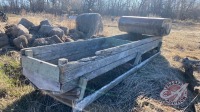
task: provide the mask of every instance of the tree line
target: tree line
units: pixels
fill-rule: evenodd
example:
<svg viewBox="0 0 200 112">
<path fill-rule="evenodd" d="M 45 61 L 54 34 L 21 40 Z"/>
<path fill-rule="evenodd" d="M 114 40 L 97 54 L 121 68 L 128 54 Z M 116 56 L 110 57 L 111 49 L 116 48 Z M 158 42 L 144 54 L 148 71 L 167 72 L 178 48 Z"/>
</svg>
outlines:
<svg viewBox="0 0 200 112">
<path fill-rule="evenodd" d="M 51 13 L 56 15 L 67 14 L 71 15 L 73 14 L 77 14 L 91 12 L 96 12 L 102 14 L 102 15 L 119 16 L 125 15 L 130 16 L 153 16 L 166 17 L 174 19 L 178 19 L 182 20 L 191 19 L 199 20 L 200 18 L 200 0 L 0 0 L 0 10 L 11 13 L 20 13 L 21 10 L 25 10 L 28 12 L 35 12 L 33 13 L 42 12 Z"/>
</svg>

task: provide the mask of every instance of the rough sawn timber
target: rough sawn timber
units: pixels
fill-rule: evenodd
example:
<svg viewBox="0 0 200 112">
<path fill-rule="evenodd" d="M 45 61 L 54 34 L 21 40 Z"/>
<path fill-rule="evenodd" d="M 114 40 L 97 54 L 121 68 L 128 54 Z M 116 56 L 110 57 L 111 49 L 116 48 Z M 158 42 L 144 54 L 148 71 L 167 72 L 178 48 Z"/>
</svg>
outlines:
<svg viewBox="0 0 200 112">
<path fill-rule="evenodd" d="M 118 45 L 123 44 L 130 43 L 131 41 L 115 39 L 111 38 L 96 38 L 98 39 L 93 39 L 85 41 L 80 41 L 69 43 L 64 43 L 52 45 L 42 46 L 37 47 L 33 48 L 30 49 L 33 50 L 33 57 L 44 61 L 48 61 L 57 60 L 62 57 L 62 58 L 66 58 L 70 61 L 78 60 L 82 58 L 92 56 L 90 55 L 95 55 L 95 52 L 98 50 L 106 49 L 112 47 L 114 47 Z M 117 43 L 119 44 L 114 44 Z"/>
<path fill-rule="evenodd" d="M 75 79 L 89 73 L 99 69 L 108 65 L 112 65 L 110 64 L 115 63 L 118 61 L 120 61 L 122 62 L 114 66 L 116 67 L 127 62 L 123 62 L 125 61 L 120 59 L 122 59 L 132 55 L 132 59 L 135 58 L 137 53 L 139 52 L 142 54 L 146 53 L 146 52 L 151 50 L 157 47 L 161 41 L 163 39 L 156 37 L 155 38 L 147 39 L 145 42 L 145 40 L 134 42 L 124 45 L 119 46 L 101 51 L 95 53 L 97 54 L 97 55 L 93 57 L 87 58 L 74 62 L 69 62 L 66 66 L 65 64 L 64 70 L 66 70 L 63 77 L 62 75 L 61 82 L 63 84 L 67 82 Z M 110 69 L 108 69 L 108 71 L 112 69 L 114 69 L 110 67 Z M 129 61 L 128 59 L 127 61 Z"/>
<path fill-rule="evenodd" d="M 22 56 L 21 62 L 23 66 L 23 74 L 36 86 L 40 89 L 43 90 L 60 91 L 61 86 L 59 80 L 59 72 L 60 74 L 59 67 L 56 65 L 55 65 L 39 60 L 32 57 L 26 56 Z"/>
</svg>

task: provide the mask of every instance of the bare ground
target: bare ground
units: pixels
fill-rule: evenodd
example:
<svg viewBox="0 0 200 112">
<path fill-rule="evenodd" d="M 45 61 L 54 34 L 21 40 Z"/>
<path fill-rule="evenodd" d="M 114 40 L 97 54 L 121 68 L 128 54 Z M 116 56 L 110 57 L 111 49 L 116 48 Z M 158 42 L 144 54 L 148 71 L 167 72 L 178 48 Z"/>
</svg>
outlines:
<svg viewBox="0 0 200 112">
<path fill-rule="evenodd" d="M 143 111 L 146 109 L 138 107 L 140 100 L 138 101 L 139 96 L 143 96 L 149 98 L 155 107 L 146 111 L 153 111 L 161 105 L 165 105 L 161 103 L 163 101 L 159 95 L 164 87 L 168 82 L 176 80 L 185 83 L 183 72 L 180 61 L 182 58 L 189 57 L 195 59 L 200 59 L 200 24 L 191 22 L 183 22 L 177 21 L 173 24 L 173 28 L 171 34 L 163 39 L 162 54 L 156 58 L 144 67 L 136 74 L 129 77 L 117 86 L 111 90 L 92 104 L 86 108 L 87 111 L 96 112 L 122 112 L 139 111 Z M 29 85 L 16 85 L 13 80 L 5 74 L 3 70 L 0 70 L 0 110 L 4 111 L 27 112 L 66 112 L 70 111 L 70 108 L 35 90 Z M 49 18 L 53 23 L 55 25 L 63 25 L 72 28 L 74 27 L 74 23 L 70 21 L 66 21 L 60 22 L 59 17 L 54 17 L 51 15 L 37 14 L 39 15 L 22 15 L 29 19 L 35 23 L 35 24 L 39 24 L 39 21 L 45 18 Z M 118 30 L 117 26 L 117 22 L 112 23 L 108 18 L 104 22 L 105 24 L 104 35 L 110 36 L 122 33 Z M 187 106 L 190 101 L 195 97 L 189 90 L 188 100 L 181 105 L 177 106 L 164 106 L 164 108 L 180 110 Z M 13 64 L 16 69 L 19 63 L 12 60 L 15 60 L 11 57 L 5 56 L 1 56 L 1 60 L 0 65 L 2 69 L 5 63 Z M 20 20 L 21 16 L 10 15 L 9 24 L 16 23 Z M 200 76 L 200 74 L 195 73 L 196 78 Z M 186 111 L 192 111 L 192 108 Z M 170 110 L 168 110 L 164 109 L 166 112 Z M 2 29 L 3 24 L 1 24 Z M 163 109 L 162 107 L 159 109 Z"/>
</svg>

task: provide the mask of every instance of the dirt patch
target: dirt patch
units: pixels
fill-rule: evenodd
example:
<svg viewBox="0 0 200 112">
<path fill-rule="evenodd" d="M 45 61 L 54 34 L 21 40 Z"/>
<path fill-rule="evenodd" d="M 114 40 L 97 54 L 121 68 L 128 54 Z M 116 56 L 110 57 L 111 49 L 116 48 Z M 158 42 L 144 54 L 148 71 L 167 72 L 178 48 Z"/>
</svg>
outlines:
<svg viewBox="0 0 200 112">
<path fill-rule="evenodd" d="M 6 89 L 0 89 L 0 99 L 3 98 L 5 98 L 7 94 L 7 93 Z"/>
</svg>

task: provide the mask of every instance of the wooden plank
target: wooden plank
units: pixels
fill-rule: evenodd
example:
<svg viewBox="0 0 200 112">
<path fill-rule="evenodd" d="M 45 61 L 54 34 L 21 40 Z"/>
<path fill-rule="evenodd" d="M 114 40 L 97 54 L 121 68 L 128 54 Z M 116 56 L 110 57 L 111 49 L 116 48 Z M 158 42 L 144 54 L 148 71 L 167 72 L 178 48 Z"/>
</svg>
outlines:
<svg viewBox="0 0 200 112">
<path fill-rule="evenodd" d="M 62 79 L 61 82 L 62 84 L 69 81 L 77 78 L 83 75 L 91 72 L 102 67 L 112 63 L 121 59 L 128 56 L 128 55 L 139 52 L 139 50 L 142 54 L 158 46 L 158 43 L 162 40 L 158 40 L 151 42 L 131 49 L 130 49 L 120 53 L 109 56 L 97 58 L 96 60 L 96 58 L 92 59 L 90 58 L 88 62 L 86 59 L 86 62 L 82 62 L 83 65 L 84 63 L 84 66 L 80 66 L 78 67 L 77 65 L 77 69 L 72 70 L 70 71 L 66 71 L 64 76 L 60 79 Z M 66 70 L 67 70 L 66 66 L 65 69 Z M 79 61 L 78 65 L 80 63 Z"/>
<path fill-rule="evenodd" d="M 60 93 L 64 93 L 69 91 L 77 87 L 79 87 L 78 82 L 79 84 L 79 80 L 77 79 L 70 81 L 61 85 L 61 89 Z"/>
<path fill-rule="evenodd" d="M 42 91 L 47 94 L 51 97 L 60 102 L 68 106 L 72 107 L 72 101 L 74 100 L 69 99 L 65 98 L 67 99 L 62 98 L 64 97 L 56 96 L 46 91 Z"/>
<path fill-rule="evenodd" d="M 63 57 L 67 58 L 71 60 L 79 60 L 75 58 L 72 57 L 79 54 L 90 53 L 95 54 L 95 51 L 107 48 L 109 48 L 109 45 L 103 43 L 100 45 L 96 44 L 93 46 L 89 45 L 84 47 L 82 46 L 78 46 L 78 45 L 73 47 L 73 46 L 67 48 L 63 48 L 58 51 L 60 52 L 57 52 L 53 50 L 51 52 L 39 54 L 40 55 L 34 55 L 34 57 L 39 59 L 42 60 L 46 61 L 53 60 Z"/>
<path fill-rule="evenodd" d="M 81 91 L 81 89 L 79 88 L 74 88 L 73 90 L 63 93 L 61 93 L 57 92 L 59 93 L 48 91 L 49 94 L 51 94 L 56 97 L 62 98 L 64 101 L 64 99 L 71 100 L 77 100 L 79 98 Z"/>
<path fill-rule="evenodd" d="M 81 93 L 81 88 L 76 88 L 72 90 L 61 95 L 64 96 L 79 96 Z"/>
<path fill-rule="evenodd" d="M 111 38 L 107 39 L 106 43 L 108 43 L 108 45 L 115 46 L 119 46 L 125 44 L 131 43 L 133 41 L 119 39 L 117 38 Z"/>
<path fill-rule="evenodd" d="M 71 54 L 61 57 L 50 60 L 46 60 L 45 58 L 45 60 L 50 63 L 58 65 L 57 64 L 59 63 L 57 63 L 59 58 L 66 58 L 70 61 L 68 62 L 72 61 L 76 61 L 86 57 L 90 57 L 94 56 L 97 49 L 88 49 L 84 51 Z"/>
<path fill-rule="evenodd" d="M 83 76 L 85 76 L 87 80 L 91 80 L 96 77 L 97 77 L 102 74 L 107 72 L 113 68 L 117 67 L 117 66 L 127 62 L 135 58 L 133 57 L 136 57 L 136 53 L 135 53 L 133 54 L 132 54 L 124 58 L 119 61 L 117 61 L 111 64 L 108 64 L 108 65 L 101 68 L 97 70 L 91 72 L 86 75 Z M 62 92 L 66 92 L 72 89 L 73 88 L 77 87 L 78 85 L 78 80 L 74 80 L 76 81 L 71 81 L 67 83 L 64 84 L 61 88 L 62 88 Z"/>
<path fill-rule="evenodd" d="M 136 66 L 136 62 L 138 65 L 139 61 L 139 56 L 141 60 L 141 55 L 143 54 L 139 53 L 134 53 L 132 54 L 131 54 L 128 56 L 121 59 L 117 61 L 107 65 L 99 69 L 98 69 L 86 74 L 87 75 L 83 75 L 89 80 L 91 80 L 97 77 L 102 74 L 107 72 L 112 69 L 117 67 L 118 66 L 123 64 L 135 58 L 135 64 L 132 65 L 135 66 Z M 146 49 L 147 51 L 149 50 L 147 49 Z"/>
<path fill-rule="evenodd" d="M 64 65 L 68 63 L 68 59 L 64 58 L 60 58 L 58 61 L 58 66 L 60 66 Z"/>
<path fill-rule="evenodd" d="M 109 48 L 105 50 L 101 50 L 96 52 L 96 54 L 98 57 L 94 57 L 96 56 L 89 58 L 88 57 L 88 61 L 90 58 L 90 60 L 94 60 L 98 58 L 99 56 L 101 59 L 101 55 L 102 56 L 110 55 L 122 52 L 132 48 L 140 46 L 145 44 L 148 43 L 152 42 L 156 40 L 160 40 L 162 38 L 158 37 L 151 37 L 153 38 L 149 38 L 139 41 L 134 41 L 136 42 L 129 43 L 125 45 L 118 46 L 113 48 Z M 79 67 L 84 66 L 88 63 L 90 62 L 83 62 L 84 59 L 82 59 L 82 60 L 70 62 L 65 66 L 65 70 L 68 71 L 73 70 L 71 69 L 75 69 Z"/>
<path fill-rule="evenodd" d="M 51 64 L 44 61 L 39 60 L 31 57 L 28 57 L 22 56 L 22 67 L 28 70 L 35 72 L 40 75 L 48 79 L 50 79 L 54 81 L 58 81 L 59 83 L 59 67 L 56 65 Z"/>
<path fill-rule="evenodd" d="M 107 49 L 98 51 L 95 53 L 97 56 L 102 56 L 115 54 L 121 52 L 122 52 L 131 48 L 143 45 L 149 43 L 150 43 L 156 40 L 160 40 L 162 38 L 158 37 L 151 37 L 153 38 L 149 38 L 142 40 L 136 41 L 128 44 L 119 46 L 112 48 Z"/>
<path fill-rule="evenodd" d="M 60 47 L 59 52 L 54 50 L 55 49 L 49 48 L 50 49 L 47 53 L 43 53 L 36 55 L 35 51 L 34 53 L 34 57 L 45 61 L 54 60 L 63 57 L 68 58 L 70 60 L 76 60 L 87 57 L 87 56 L 92 54 L 94 55 L 96 51 L 104 49 L 115 46 L 115 45 L 119 45 L 129 43 L 130 41 L 121 40 L 113 38 L 102 38 L 101 40 L 90 43 L 85 43 L 83 44 L 84 41 L 82 41 L 78 44 L 73 43 L 75 44 L 68 43 L 66 44 L 71 44 L 71 45 L 63 47 L 64 46 L 58 46 Z M 74 58 L 74 56 L 78 56 L 77 55 L 81 58 Z M 115 44 L 111 44 L 114 43 L 116 43 Z"/>
<path fill-rule="evenodd" d="M 54 89 L 51 91 L 58 91 L 60 89 L 59 80 L 59 75 L 60 71 L 58 67 L 58 66 L 51 64 L 48 63 L 31 57 L 22 56 L 21 62 L 22 64 L 23 70 L 23 74 L 35 85 L 40 89 L 49 90 Z M 48 85 L 49 83 L 49 87 Z M 55 83 L 55 87 L 54 85 Z M 46 83 L 48 84 L 45 84 Z"/>
<path fill-rule="evenodd" d="M 36 48 L 31 48 L 33 51 L 35 59 L 36 58 L 46 61 L 46 60 L 50 60 L 58 58 L 69 55 L 74 54 L 75 54 L 80 51 L 83 51 L 89 48 L 93 48 L 92 47 L 97 49 L 102 46 L 99 45 L 104 45 L 105 41 L 105 39 L 103 38 L 98 38 L 100 39 L 96 39 L 84 41 L 80 41 L 68 43 L 55 44 L 51 45 L 35 47 Z"/>
<path fill-rule="evenodd" d="M 158 53 L 156 54 L 143 62 L 140 64 L 136 66 L 127 72 L 123 74 L 111 82 L 105 86 L 103 87 L 99 90 L 83 99 L 83 100 L 79 102 L 74 106 L 74 110 L 78 110 L 81 111 L 87 106 L 103 95 L 102 93 L 106 93 L 108 91 L 112 88 L 119 84 L 119 83 L 132 74 L 133 74 L 146 64 L 154 58 L 160 54 L 161 53 Z"/>
<path fill-rule="evenodd" d="M 61 85 L 61 89 L 59 93 L 58 94 L 66 93 L 71 90 L 71 91 L 74 91 L 72 89 L 76 88 L 77 86 L 78 88 L 78 80 L 75 80 L 71 81 L 63 85 Z M 64 75 L 64 71 L 63 66 L 67 64 L 68 63 L 68 59 L 62 58 L 58 60 L 58 65 L 60 70 L 60 78 L 59 76 L 60 79 L 58 80 L 62 80 L 61 77 L 62 79 L 61 75 L 62 77 Z"/>
<path fill-rule="evenodd" d="M 154 36 L 145 35 L 132 33 L 128 33 L 126 34 L 116 35 L 111 38 L 113 38 L 125 40 L 134 41 L 143 40 L 149 38 L 156 37 Z"/>
<path fill-rule="evenodd" d="M 49 80 L 49 79 L 33 71 L 29 70 L 25 68 L 23 68 L 23 75 L 28 79 L 29 79 L 31 83 L 39 89 L 42 90 L 47 90 L 51 91 L 60 92 L 60 83 L 56 81 Z"/>
<path fill-rule="evenodd" d="M 44 53 L 48 53 L 53 51 L 58 52 L 60 52 L 60 50 L 64 50 L 62 49 L 67 50 L 69 48 L 75 48 L 77 46 L 81 46 L 81 47 L 83 46 L 91 46 L 91 44 L 105 43 L 103 42 L 105 42 L 105 38 L 97 38 L 95 39 L 91 39 L 84 41 L 77 41 L 68 43 L 64 43 L 49 45 L 44 46 L 32 47 L 31 49 L 33 50 L 34 54 L 34 55 L 38 55 Z M 79 48 L 81 48 L 79 47 L 77 47 Z"/>
<path fill-rule="evenodd" d="M 125 63 L 135 58 L 136 57 L 136 53 L 134 53 L 117 61 L 107 65 L 103 67 L 98 69 L 86 74 L 87 75 L 83 75 L 89 80 L 91 80 L 99 76 L 104 73 L 108 72 L 109 71 L 113 68 L 115 68 L 120 65 Z"/>
<path fill-rule="evenodd" d="M 138 52 L 133 65 L 135 66 L 139 64 L 141 60 L 142 53 Z"/>
<path fill-rule="evenodd" d="M 33 51 L 31 50 L 25 50 L 25 56 L 33 57 Z"/>
<path fill-rule="evenodd" d="M 108 39 L 101 47 L 97 48 L 92 47 L 88 48 L 83 51 L 79 51 L 72 53 L 67 54 L 66 56 L 62 55 L 63 56 L 65 57 L 59 57 L 62 58 L 66 58 L 70 61 L 75 61 L 79 60 L 83 58 L 95 56 L 95 52 L 99 50 L 108 48 L 114 46 L 116 46 L 129 43 L 132 41 L 123 40 L 112 38 L 113 39 Z M 48 61 L 50 63 L 57 64 L 58 58 Z"/>
<path fill-rule="evenodd" d="M 85 92 L 87 84 L 88 81 L 86 77 L 82 76 L 84 77 L 80 77 L 79 86 L 81 88 L 81 92 L 79 98 L 78 99 L 79 101 L 83 99 Z"/>
</svg>

